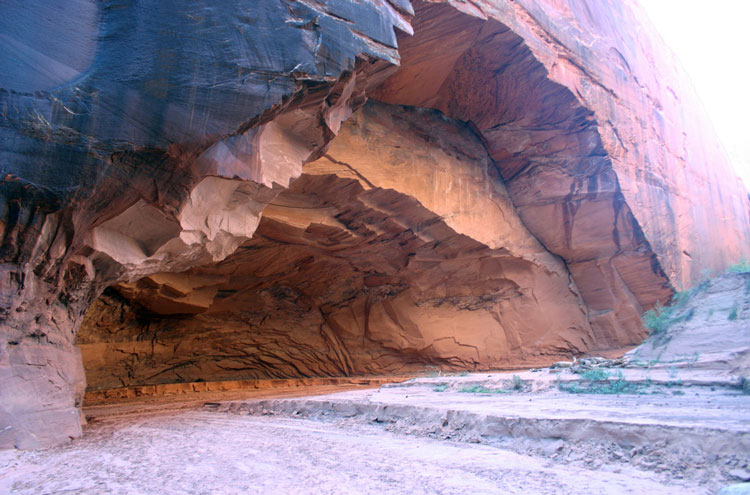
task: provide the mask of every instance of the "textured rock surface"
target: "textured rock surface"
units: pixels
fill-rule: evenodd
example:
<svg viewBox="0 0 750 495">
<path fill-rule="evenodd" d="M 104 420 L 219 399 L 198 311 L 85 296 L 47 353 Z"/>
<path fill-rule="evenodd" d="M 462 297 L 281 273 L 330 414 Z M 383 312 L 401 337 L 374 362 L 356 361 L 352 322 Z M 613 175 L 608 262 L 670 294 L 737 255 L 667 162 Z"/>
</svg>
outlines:
<svg viewBox="0 0 750 495">
<path fill-rule="evenodd" d="M 424 371 L 426 365 L 465 369 L 541 364 L 596 347 L 583 304 L 562 262 L 550 255 L 524 227 L 479 138 L 464 124 L 452 121 L 433 111 L 370 103 L 345 123 L 326 156 L 303 167 L 303 175 L 266 208 L 254 238 L 221 263 L 176 274 L 157 275 L 119 287 L 119 295 L 142 306 L 135 309 L 114 292 L 97 302 L 78 335 L 90 388 L 215 379 L 374 374 Z"/>
<path fill-rule="evenodd" d="M 649 205 L 657 201 L 667 209 L 684 208 L 685 198 L 670 196 L 670 191 L 651 187 L 650 197 L 627 201 L 620 186 L 619 164 L 628 175 L 643 167 L 643 157 L 625 156 L 626 163 L 615 163 L 612 156 L 620 156 L 605 147 L 602 112 L 609 126 L 631 128 L 633 118 L 652 119 L 652 106 L 636 100 L 620 106 L 618 93 L 599 94 L 594 80 L 583 65 L 599 66 L 598 45 L 583 48 L 577 38 L 563 40 L 576 43 L 578 57 L 572 56 L 569 47 L 548 32 L 553 29 L 574 29 L 588 18 L 564 5 L 557 7 L 565 22 L 554 26 L 537 3 L 500 5 L 476 2 L 477 7 L 416 3 L 415 36 L 400 38 L 401 69 L 372 95 L 388 102 L 438 108 L 451 117 L 472 122 L 507 183 L 509 191 L 527 228 L 553 253 L 563 257 L 589 308 L 591 322 L 600 341 L 622 342 L 622 335 L 634 335 L 640 327 L 640 314 L 656 302 L 669 297 L 669 282 L 679 285 L 692 276 L 675 265 L 673 243 L 678 235 L 672 230 L 667 237 L 660 231 L 673 228 L 675 221 Z M 728 188 L 736 197 L 716 207 L 720 216 L 733 215 L 727 225 L 715 225 L 724 236 L 733 238 L 726 248 L 730 255 L 748 249 L 736 245 L 738 227 L 747 240 L 746 197 L 739 194 L 741 186 L 735 179 Z M 654 129 L 633 142 L 664 141 L 671 137 Z M 644 200 L 650 203 L 641 214 L 647 221 L 637 222 L 631 205 L 642 209 Z M 580 93 L 586 88 L 599 99 L 591 102 Z M 660 262 L 665 259 L 673 274 L 666 278 Z M 608 18 L 604 13 L 588 13 L 594 20 Z M 645 237 L 642 225 L 658 230 Z M 429 84 L 413 85 L 413 80 L 426 80 Z M 685 164 L 667 164 L 682 171 Z M 680 219 L 687 224 L 704 219 Z M 653 222 L 669 225 L 655 229 Z M 650 242 L 658 242 L 655 253 Z M 728 256 L 726 251 L 711 256 Z M 733 218 L 742 218 L 737 227 Z M 613 35 L 612 44 L 621 41 Z M 697 202 L 707 199 L 705 192 Z"/>
<path fill-rule="evenodd" d="M 607 1 L 593 3 L 582 0 L 565 1 L 527 0 L 504 2 L 474 0 L 470 2 L 446 2 L 472 16 L 497 20 L 520 37 L 535 59 L 542 64 L 549 80 L 568 88 L 577 103 L 592 113 L 603 150 L 611 163 L 620 192 L 674 287 L 687 287 L 705 278 L 705 271 L 720 272 L 729 264 L 748 254 L 750 243 L 747 191 L 736 177 L 687 76 L 658 36 L 637 4 Z M 511 114 L 508 120 L 529 126 L 528 115 L 520 119 Z M 407 38 L 400 38 L 400 52 L 405 60 Z M 549 99 L 532 98 L 549 111 Z M 545 146 L 553 147 L 560 139 L 545 140 Z M 515 94 L 506 85 L 498 84 L 499 90 Z M 493 154 L 504 170 L 503 157 Z M 535 84 L 532 91 L 541 96 L 541 89 Z M 721 246 L 716 246 L 711 239 L 721 239 Z M 520 87 L 515 93 L 529 94 Z M 580 144 L 581 151 L 592 144 Z"/>
<path fill-rule="evenodd" d="M 82 317 L 92 300 L 110 283 L 220 260 L 253 235 L 262 208 L 300 172 L 302 163 L 322 152 L 349 113 L 363 103 L 367 84 L 377 84 L 377 77 L 365 77 L 371 60 L 397 61 L 394 27 L 411 28 L 390 4 L 333 2 L 317 10 L 301 2 L 226 2 L 219 7 L 212 2 L 147 2 L 120 7 L 106 2 L 39 2 L 29 8 L 20 2 L 10 3 L 1 22 L 10 48 L 1 54 L 0 139 L 3 285 L 0 354 L 0 446 L 39 446 L 81 434 L 76 411 L 85 383 L 77 349 L 72 345 Z M 54 17 L 70 21 L 48 25 Z"/>
<path fill-rule="evenodd" d="M 644 336 L 638 314 L 696 278 L 750 253 L 747 194 L 734 178 L 683 77 L 635 8 L 612 2 L 534 0 L 457 2 L 440 5 L 394 1 L 267 2 L 143 2 L 126 6 L 89 1 L 9 3 L 0 22 L 5 49 L 0 54 L 1 276 L 0 423 L 0 447 L 47 445 L 80 433 L 76 415 L 85 382 L 74 340 L 86 310 L 108 285 L 122 284 L 97 304 L 89 320 L 97 330 L 83 335 L 100 385 L 132 381 L 167 380 L 226 372 L 226 376 L 269 376 L 402 369 L 438 362 L 461 366 L 527 363 L 549 356 L 629 344 Z M 466 128 L 447 121 L 433 127 L 442 134 L 451 124 L 463 141 L 457 151 L 438 143 L 410 140 L 411 152 L 433 157 L 442 169 L 421 166 L 407 174 L 398 169 L 399 155 L 366 143 L 360 148 L 387 164 L 336 145 L 324 156 L 342 124 L 370 95 L 388 103 L 428 107 L 467 124 L 476 136 L 469 146 Z M 134 370 L 112 358 L 118 345 L 137 356 Z M 213 358 L 201 348 L 232 349 Z M 125 320 L 103 314 L 111 303 Z M 427 186 L 428 177 L 457 191 Z M 226 280 L 226 269 L 244 275 Z M 178 349 L 184 337 L 192 351 Z"/>
</svg>

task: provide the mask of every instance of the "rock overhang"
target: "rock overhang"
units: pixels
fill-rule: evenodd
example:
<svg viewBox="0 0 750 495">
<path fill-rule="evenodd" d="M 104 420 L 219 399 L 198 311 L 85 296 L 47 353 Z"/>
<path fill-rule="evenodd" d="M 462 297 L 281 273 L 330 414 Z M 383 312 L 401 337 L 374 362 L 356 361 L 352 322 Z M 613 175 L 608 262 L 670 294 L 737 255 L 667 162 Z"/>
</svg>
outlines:
<svg viewBox="0 0 750 495">
<path fill-rule="evenodd" d="M 109 284 L 125 283 L 120 293 L 136 298 L 134 287 L 163 293 L 165 313 L 203 314 L 218 298 L 231 300 L 237 287 L 167 281 L 169 273 L 232 261 L 233 252 L 256 241 L 256 230 L 329 239 L 328 251 L 350 235 L 335 215 L 321 214 L 300 233 L 301 220 L 273 201 L 291 201 L 293 187 L 320 183 L 321 173 L 350 192 L 360 187 L 353 204 L 374 196 L 428 210 L 447 243 L 441 244 L 382 205 L 371 211 L 393 216 L 387 224 L 417 238 L 434 253 L 420 262 L 424 272 L 458 273 L 445 258 L 473 252 L 501 251 L 485 259 L 519 259 L 546 277 L 563 274 L 565 287 L 544 297 L 566 294 L 568 320 L 580 323 L 549 330 L 535 351 L 503 329 L 500 340 L 467 333 L 473 347 L 453 364 L 477 366 L 500 362 L 479 355 L 494 348 L 523 359 L 635 343 L 643 333 L 639 313 L 695 278 L 703 268 L 716 269 L 748 251 L 747 195 L 708 163 L 727 164 L 708 138 L 686 139 L 704 133 L 700 123 L 685 118 L 692 96 L 671 66 L 663 84 L 647 55 L 665 56 L 658 44 L 617 26 L 635 26 L 639 11 L 617 5 L 586 6 L 582 1 L 552 7 L 542 0 L 515 2 L 449 2 L 445 4 L 390 2 L 291 2 L 285 10 L 272 2 L 223 6 L 157 4 L 134 7 L 142 29 L 128 30 L 112 5 L 102 3 L 98 41 L 103 45 L 83 77 L 61 87 L 26 93 L 3 86 L 3 172 L 6 341 L 2 364 L 12 377 L 43 346 L 77 360 L 72 344 L 89 302 Z M 336 145 L 341 126 L 368 96 L 387 102 L 437 109 L 448 118 L 464 121 L 489 155 L 484 185 L 502 183 L 518 212 L 518 226 L 529 233 L 525 248 L 509 249 L 506 244 L 517 234 L 495 236 L 472 226 L 472 212 L 453 211 L 416 181 L 386 181 L 370 166 L 369 177 L 352 174 Z M 462 342 L 449 332 L 428 343 L 420 328 L 439 326 L 427 318 L 411 327 L 398 315 L 425 308 L 404 295 L 377 320 L 395 322 L 402 330 L 375 331 L 376 341 L 401 352 L 401 360 L 415 366 L 449 357 Z M 328 325 L 315 352 L 332 363 L 303 371 L 287 365 L 281 374 L 350 373 L 357 368 L 334 341 L 360 324 L 355 316 Z M 502 297 L 477 291 L 475 282 L 461 277 L 437 279 L 458 293 L 433 296 L 432 311 L 443 312 L 452 304 L 459 322 L 473 306 L 485 312 Z M 398 298 L 406 284 L 376 270 L 359 279 L 360 286 Z M 72 396 L 59 407 L 72 412 L 81 392 L 81 378 L 66 367 L 58 387 Z M 546 326 L 507 315 L 542 311 L 522 305 L 505 314 L 509 321 L 529 327 L 530 337 Z M 271 299 L 301 304 L 297 287 L 266 288 Z M 502 294 L 545 284 L 536 279 L 521 285 L 485 286 L 485 292 Z M 707 249 L 699 240 L 712 230 L 723 242 L 719 249 Z M 7 417 L 18 418 L 37 407 L 20 403 Z M 477 274 L 503 269 L 469 261 Z M 436 284 L 412 276 L 410 283 L 433 290 Z M 155 22 L 169 10 L 168 30 Z M 493 326 L 493 321 L 480 319 L 468 326 Z M 414 37 L 396 36 L 394 28 L 409 33 L 414 25 Z M 430 348 L 427 361 L 414 350 Z M 273 43 L 280 35 L 298 42 Z M 709 200 L 702 204 L 681 191 Z M 684 234 L 694 226 L 697 240 Z M 465 333 L 465 322 L 451 331 Z M 237 35 L 222 38 L 222 29 Z M 400 360 L 390 355 L 388 367 Z"/>
</svg>

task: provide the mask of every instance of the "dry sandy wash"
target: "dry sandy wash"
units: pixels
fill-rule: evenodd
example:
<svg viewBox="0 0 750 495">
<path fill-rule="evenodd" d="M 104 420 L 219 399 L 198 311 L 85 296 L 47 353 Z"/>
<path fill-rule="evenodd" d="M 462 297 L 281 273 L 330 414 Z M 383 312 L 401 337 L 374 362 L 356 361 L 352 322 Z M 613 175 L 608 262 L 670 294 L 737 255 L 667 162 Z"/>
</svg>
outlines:
<svg viewBox="0 0 750 495">
<path fill-rule="evenodd" d="M 40 452 L 4 452 L 1 489 L 5 493 L 31 494 L 46 493 L 200 494 L 219 493 L 381 493 L 422 494 L 443 493 L 512 494 L 647 493 L 682 494 L 692 490 L 692 485 L 684 482 L 668 482 L 664 477 L 636 469 L 607 464 L 590 467 L 561 465 L 536 456 L 523 455 L 504 449 L 423 438 L 415 439 L 383 431 L 376 427 L 355 427 L 304 420 L 252 417 L 189 411 L 176 414 L 158 414 L 107 420 L 90 428 L 85 439 L 68 446 Z"/>
<path fill-rule="evenodd" d="M 38 451 L 0 451 L 0 493 L 27 494 L 98 493 L 229 494 L 303 493 L 308 494 L 656 494 L 711 494 L 750 467 L 750 398 L 715 381 L 715 387 L 697 385 L 706 377 L 699 372 L 682 371 L 686 384 L 677 395 L 666 390 L 657 370 L 650 395 L 571 395 L 546 386 L 553 380 L 550 373 L 523 373 L 523 391 L 496 393 L 509 385 L 510 374 L 423 378 L 384 387 L 329 393 L 347 386 L 318 386 L 290 390 L 242 391 L 124 399 L 86 408 L 89 420 L 84 437 L 64 446 Z M 573 383 L 575 377 L 563 373 L 563 383 Z M 636 372 L 626 371 L 627 378 L 637 382 Z M 291 398 L 295 394 L 328 394 Z"/>
</svg>

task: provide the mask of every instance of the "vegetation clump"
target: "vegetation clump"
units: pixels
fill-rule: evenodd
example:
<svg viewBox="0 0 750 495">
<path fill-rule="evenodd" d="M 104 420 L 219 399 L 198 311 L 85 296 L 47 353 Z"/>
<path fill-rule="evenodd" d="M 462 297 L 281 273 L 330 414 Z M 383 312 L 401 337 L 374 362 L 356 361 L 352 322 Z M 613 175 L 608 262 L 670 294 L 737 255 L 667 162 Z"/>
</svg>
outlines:
<svg viewBox="0 0 750 495">
<path fill-rule="evenodd" d="M 736 304 L 731 308 L 728 318 L 731 322 L 732 321 L 736 320 L 738 316 L 738 308 Z"/>
<path fill-rule="evenodd" d="M 524 390 L 524 383 L 520 376 L 514 374 L 509 384 L 503 388 L 489 388 L 482 385 L 465 386 L 458 391 L 462 393 L 487 394 L 503 394 L 515 392 L 519 392 Z"/>
<path fill-rule="evenodd" d="M 744 395 L 750 395 L 750 378 L 743 376 L 739 378 L 738 387 L 741 390 Z"/>
<path fill-rule="evenodd" d="M 584 371 L 576 382 L 569 384 L 558 383 L 558 389 L 561 391 L 574 394 L 609 394 L 613 395 L 624 394 L 644 394 L 650 385 L 650 380 L 642 384 L 626 381 L 620 369 L 612 376 L 608 371 L 599 369 Z"/>
<path fill-rule="evenodd" d="M 650 330 L 650 336 L 656 336 L 664 333 L 672 326 L 677 323 L 690 320 L 694 315 L 694 307 L 684 311 L 680 311 L 691 297 L 708 287 L 710 280 L 709 274 L 705 274 L 707 278 L 696 287 L 682 291 L 676 292 L 668 306 L 657 305 L 642 316 L 644 326 Z M 726 273 L 750 274 L 750 260 L 743 259 L 727 268 Z M 731 321 L 737 320 L 739 316 L 739 309 L 736 303 L 731 307 L 727 318 Z M 745 295 L 750 295 L 750 280 L 747 280 L 745 286 Z M 713 316 L 715 310 L 711 307 L 708 312 L 707 320 Z"/>
<path fill-rule="evenodd" d="M 586 370 L 580 373 L 582 379 L 589 381 L 598 381 L 607 380 L 610 374 L 607 370 L 601 369 L 589 369 L 591 370 Z"/>
<path fill-rule="evenodd" d="M 652 309 L 646 312 L 643 316 L 643 320 L 644 326 L 650 330 L 650 335 L 659 335 L 664 333 L 674 324 L 685 321 L 690 321 L 694 315 L 694 308 L 684 311 L 680 311 L 685 305 L 692 295 L 703 288 L 703 285 L 698 287 L 674 293 L 670 306 L 662 306 L 658 304 Z"/>
<path fill-rule="evenodd" d="M 475 385 L 469 387 L 469 386 L 461 388 L 459 392 L 463 393 L 486 394 L 499 394 L 508 393 L 508 391 L 503 389 L 494 389 L 490 388 L 480 385 Z"/>
<path fill-rule="evenodd" d="M 517 375 L 513 375 L 511 383 L 511 389 L 517 391 L 522 391 L 524 388 L 524 384 L 522 379 Z"/>
<path fill-rule="evenodd" d="M 746 273 L 750 272 L 750 260 L 743 259 L 738 262 L 732 265 L 727 269 L 727 272 L 732 273 Z"/>
</svg>

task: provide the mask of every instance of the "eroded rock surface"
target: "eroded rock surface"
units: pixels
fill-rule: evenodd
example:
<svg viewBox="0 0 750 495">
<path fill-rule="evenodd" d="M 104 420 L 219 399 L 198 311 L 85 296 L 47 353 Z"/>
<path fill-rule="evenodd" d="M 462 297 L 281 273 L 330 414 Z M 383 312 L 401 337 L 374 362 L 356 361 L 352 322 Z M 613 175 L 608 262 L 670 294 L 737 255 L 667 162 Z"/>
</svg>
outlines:
<svg viewBox="0 0 750 495">
<path fill-rule="evenodd" d="M 525 224 L 548 250 L 564 259 L 590 310 L 591 322 L 600 340 L 615 346 L 623 341 L 622 335 L 636 335 L 641 329 L 640 314 L 656 302 L 669 297 L 669 284 L 646 237 L 623 196 L 610 154 L 605 150 L 596 113 L 574 92 L 569 80 L 556 78 L 533 51 L 541 33 L 534 17 L 520 21 L 526 11 L 510 6 L 499 8 L 492 4 L 456 9 L 447 5 L 416 3 L 417 14 L 413 22 L 415 36 L 400 38 L 401 70 L 377 89 L 373 97 L 396 103 L 438 108 L 451 117 L 471 122 L 484 141 L 503 178 Z M 557 39 L 546 39 L 545 50 L 563 50 Z M 520 22 L 532 23 L 517 31 L 508 27 Z M 427 85 L 413 85 L 413 80 L 427 80 Z M 636 114 L 639 108 L 626 110 Z"/>
<path fill-rule="evenodd" d="M 144 2 L 126 6 L 89 2 L 10 4 L 0 22 L 7 47 L 0 55 L 1 266 L 0 447 L 49 445 L 80 433 L 77 415 L 85 380 L 74 341 L 87 309 L 106 287 L 117 286 L 94 305 L 80 339 L 93 386 L 231 377 L 332 375 L 415 369 L 426 364 L 479 367 L 550 362 L 563 355 L 633 344 L 646 335 L 638 315 L 704 274 L 750 254 L 750 223 L 747 193 L 734 176 L 686 81 L 636 8 L 621 3 L 537 0 L 429 3 L 397 1 L 265 2 Z M 432 110 L 373 105 L 356 115 L 369 96 L 386 103 Z"/>
<path fill-rule="evenodd" d="M 302 164 L 323 152 L 345 118 L 365 101 L 365 90 L 389 74 L 386 69 L 369 78 L 370 62 L 381 59 L 386 66 L 398 61 L 394 28 L 411 30 L 401 13 L 389 4 L 334 4 L 313 8 L 302 2 L 231 2 L 219 7 L 211 3 L 153 2 L 122 7 L 96 2 L 36 2 L 30 9 L 19 3 L 8 6 L 1 23 L 11 45 L 2 55 L 0 142 L 2 213 L 2 341 L 0 345 L 0 446 L 35 447 L 80 435 L 78 412 L 85 383 L 78 350 L 72 344 L 87 307 L 107 285 L 165 271 L 177 271 L 222 259 L 253 235 L 263 207 L 300 172 Z M 50 28 L 47 18 L 88 20 L 63 22 Z"/>
<path fill-rule="evenodd" d="M 375 374 L 423 371 L 426 365 L 462 369 L 535 365 L 600 346 L 590 328 L 585 307 L 563 263 L 548 253 L 523 225 L 479 138 L 464 124 L 448 119 L 437 111 L 370 103 L 346 122 L 325 157 L 304 166 L 303 175 L 265 209 L 254 238 L 221 263 L 176 274 L 159 274 L 124 286 L 97 303 L 78 336 L 91 388 L 214 379 Z M 137 302 L 136 308 L 120 298 Z"/>
</svg>

